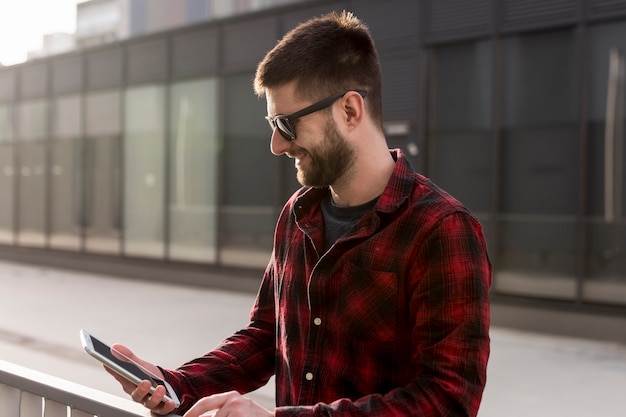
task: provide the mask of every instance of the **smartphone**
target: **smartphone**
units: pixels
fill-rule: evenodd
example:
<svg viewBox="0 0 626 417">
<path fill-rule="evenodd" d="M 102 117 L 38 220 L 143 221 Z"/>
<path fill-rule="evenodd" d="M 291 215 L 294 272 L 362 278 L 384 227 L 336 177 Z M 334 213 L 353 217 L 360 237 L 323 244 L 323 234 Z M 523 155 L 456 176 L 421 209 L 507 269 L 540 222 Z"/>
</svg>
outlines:
<svg viewBox="0 0 626 417">
<path fill-rule="evenodd" d="M 110 346 L 96 338 L 84 329 L 81 329 L 80 336 L 83 347 L 87 353 L 123 377 L 137 385 L 143 380 L 147 380 L 152 383 L 151 394 L 158 385 L 165 386 L 167 393 L 162 402 L 173 401 L 177 409 L 180 405 L 180 401 L 169 383 L 161 379 L 130 358 L 124 358 L 127 360 L 121 360 L 112 354 Z"/>
</svg>

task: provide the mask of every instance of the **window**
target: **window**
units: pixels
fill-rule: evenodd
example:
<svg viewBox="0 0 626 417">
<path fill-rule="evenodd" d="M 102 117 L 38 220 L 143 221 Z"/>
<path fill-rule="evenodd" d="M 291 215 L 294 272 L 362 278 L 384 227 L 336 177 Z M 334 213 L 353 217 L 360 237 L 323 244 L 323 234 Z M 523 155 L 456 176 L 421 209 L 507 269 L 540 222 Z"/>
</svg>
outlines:
<svg viewBox="0 0 626 417">
<path fill-rule="evenodd" d="M 124 248 L 125 254 L 133 256 L 162 258 L 164 254 L 164 208 L 165 106 L 165 91 L 162 85 L 153 85 L 127 89 L 125 97 L 124 156 L 123 170 L 124 174 Z"/>
<path fill-rule="evenodd" d="M 436 183 L 462 202 L 477 214 L 491 211 L 492 195 L 492 116 L 492 41 L 485 41 L 476 43 L 442 47 L 435 49 L 429 73 L 429 128 L 428 145 L 431 156 L 429 174 Z"/>
<path fill-rule="evenodd" d="M 116 254 L 120 252 L 121 208 L 121 120 L 121 93 L 117 90 L 106 90 L 89 93 L 86 97 L 86 129 L 84 175 L 85 206 L 84 210 L 85 232 L 85 249 L 90 252 Z"/>
<path fill-rule="evenodd" d="M 12 119 L 13 113 L 11 106 L 0 104 L 0 194 L 3 198 L 0 198 L 0 242 L 5 243 L 13 243 L 14 215 L 14 173 L 15 175 L 14 162 L 13 125 Z"/>
<path fill-rule="evenodd" d="M 50 247 L 74 250 L 80 250 L 81 211 L 80 180 L 82 176 L 80 151 L 81 139 L 81 118 L 82 114 L 81 97 L 77 95 L 56 98 L 53 102 L 53 134 L 50 149 L 50 193 L 54 197 L 50 199 Z"/>
<path fill-rule="evenodd" d="M 211 79 L 179 83 L 171 86 L 170 143 L 170 192 L 168 209 L 170 218 L 170 240 L 169 255 L 171 259 L 207 262 L 217 262 L 217 200 L 218 156 L 220 141 L 218 136 L 219 114 L 217 103 L 218 93 L 217 80 Z"/>
<path fill-rule="evenodd" d="M 503 41 L 503 69 L 502 190 L 500 234 L 498 253 L 499 272 L 496 277 L 496 288 L 500 291 L 528 295 L 570 299 L 576 296 L 577 215 L 579 206 L 580 135 L 579 131 L 580 85 L 578 36 L 575 31 L 562 31 L 508 38 Z"/>
<path fill-rule="evenodd" d="M 588 211 L 586 219 L 589 233 L 587 259 L 589 275 L 583 284 L 583 298 L 592 301 L 626 303 L 626 194 L 624 190 L 626 186 L 626 153 L 623 128 L 626 108 L 623 73 L 624 69 L 624 54 L 626 50 L 626 22 L 617 22 L 590 28 L 590 70 L 589 74 L 590 92 L 589 148 L 587 154 L 589 169 L 588 187 L 589 191 Z M 609 111 L 615 112 L 614 133 L 607 129 L 607 115 Z M 621 66 L 622 78 L 614 77 L 619 71 L 611 71 L 611 60 Z M 609 90 L 616 94 L 614 101 L 607 100 Z M 609 137 L 605 136 L 608 130 Z"/>
<path fill-rule="evenodd" d="M 267 112 L 264 100 L 259 100 L 254 94 L 252 87 L 253 73 L 227 77 L 225 81 L 224 132 L 224 141 L 220 156 L 223 161 L 225 174 L 224 181 L 223 203 L 220 212 L 220 235 L 221 262 L 230 265 L 256 267 L 266 267 L 272 249 L 273 235 L 277 214 L 277 197 L 280 182 L 277 175 L 279 159 L 271 154 L 269 147 L 270 132 L 264 119 Z M 247 122 L 242 123 L 242 114 Z"/>
<path fill-rule="evenodd" d="M 19 147 L 20 159 L 19 168 L 16 174 L 19 175 L 19 199 L 18 216 L 19 220 L 18 241 L 20 245 L 43 247 L 46 242 L 45 234 L 46 190 L 45 169 L 46 165 L 45 152 L 45 141 L 48 129 L 48 102 L 43 99 L 22 102 L 18 108 L 18 130 L 20 138 Z"/>
</svg>

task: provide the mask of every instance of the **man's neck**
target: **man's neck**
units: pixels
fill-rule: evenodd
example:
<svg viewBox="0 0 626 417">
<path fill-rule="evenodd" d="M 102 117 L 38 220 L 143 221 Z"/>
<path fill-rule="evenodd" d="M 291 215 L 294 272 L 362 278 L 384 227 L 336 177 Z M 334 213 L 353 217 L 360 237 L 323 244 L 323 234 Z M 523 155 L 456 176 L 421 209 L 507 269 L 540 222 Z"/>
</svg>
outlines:
<svg viewBox="0 0 626 417">
<path fill-rule="evenodd" d="M 395 162 L 388 150 L 385 156 L 381 155 L 377 158 L 368 159 L 366 164 L 358 164 L 348 177 L 337 183 L 330 186 L 331 196 L 335 205 L 341 207 L 350 207 L 364 204 L 376 198 L 382 194 L 391 176 L 395 166 Z"/>
</svg>

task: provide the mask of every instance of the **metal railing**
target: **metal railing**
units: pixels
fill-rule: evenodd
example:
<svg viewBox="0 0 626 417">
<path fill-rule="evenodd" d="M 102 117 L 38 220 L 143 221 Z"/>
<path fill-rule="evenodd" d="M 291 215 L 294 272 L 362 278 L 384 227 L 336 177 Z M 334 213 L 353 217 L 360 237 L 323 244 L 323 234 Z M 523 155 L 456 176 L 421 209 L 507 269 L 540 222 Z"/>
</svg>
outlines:
<svg viewBox="0 0 626 417">
<path fill-rule="evenodd" d="M 147 417 L 151 416 L 150 412 L 140 405 L 129 400 L 106 393 L 84 386 L 4 361 L 0 360 L 0 417 Z"/>
</svg>

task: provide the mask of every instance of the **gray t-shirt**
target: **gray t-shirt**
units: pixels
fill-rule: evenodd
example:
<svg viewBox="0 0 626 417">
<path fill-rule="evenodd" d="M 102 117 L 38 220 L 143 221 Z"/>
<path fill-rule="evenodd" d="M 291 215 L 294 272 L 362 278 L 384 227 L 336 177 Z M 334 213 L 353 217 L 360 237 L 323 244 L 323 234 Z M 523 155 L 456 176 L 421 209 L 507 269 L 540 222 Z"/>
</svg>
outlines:
<svg viewBox="0 0 626 417">
<path fill-rule="evenodd" d="M 325 224 L 325 252 L 341 237 L 347 234 L 353 227 L 364 215 L 373 210 L 378 200 L 378 197 L 362 205 L 349 207 L 340 207 L 333 204 L 330 194 L 322 201 L 321 206 Z"/>
</svg>

